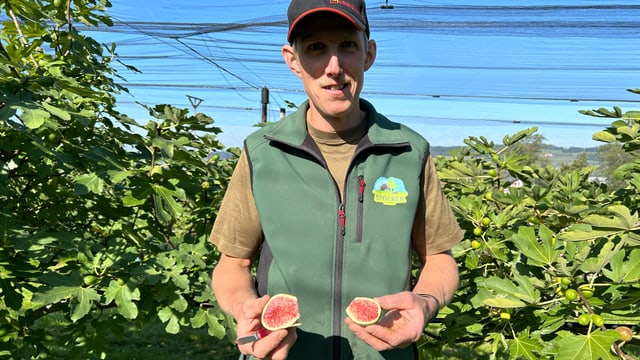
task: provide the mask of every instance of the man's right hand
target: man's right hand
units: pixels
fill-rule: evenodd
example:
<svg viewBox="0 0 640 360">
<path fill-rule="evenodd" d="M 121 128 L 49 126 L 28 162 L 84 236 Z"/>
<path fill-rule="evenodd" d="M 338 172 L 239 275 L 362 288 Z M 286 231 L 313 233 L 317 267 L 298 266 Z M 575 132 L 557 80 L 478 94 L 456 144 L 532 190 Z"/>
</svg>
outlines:
<svg viewBox="0 0 640 360">
<path fill-rule="evenodd" d="M 259 359 L 285 360 L 287 357 L 289 350 L 296 341 L 296 327 L 271 332 L 257 341 L 237 346 L 242 354 L 251 355 Z M 253 334 L 262 327 L 260 318 L 263 309 L 269 299 L 268 295 L 259 298 L 248 300 L 242 304 L 240 304 L 234 313 L 237 324 L 237 334 L 239 338 Z"/>
</svg>

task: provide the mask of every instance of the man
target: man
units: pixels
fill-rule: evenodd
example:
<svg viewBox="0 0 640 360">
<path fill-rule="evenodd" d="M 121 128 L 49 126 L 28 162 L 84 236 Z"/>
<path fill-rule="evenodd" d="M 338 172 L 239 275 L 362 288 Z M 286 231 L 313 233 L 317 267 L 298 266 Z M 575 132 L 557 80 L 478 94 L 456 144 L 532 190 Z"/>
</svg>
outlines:
<svg viewBox="0 0 640 360">
<path fill-rule="evenodd" d="M 239 338 L 260 330 L 260 314 L 270 295 L 287 293 L 298 297 L 301 317 L 299 327 L 272 332 L 256 341 L 237 346 L 241 352 L 259 359 L 416 359 L 415 343 L 428 322 L 452 296 L 458 285 L 457 265 L 448 251 L 462 239 L 462 233 L 442 193 L 426 140 L 417 133 L 378 114 L 373 106 L 359 97 L 365 74 L 376 59 L 376 42 L 370 39 L 364 0 L 292 0 L 288 12 L 289 25 L 288 42 L 282 49 L 283 58 L 293 73 L 301 79 L 308 99 L 296 112 L 279 122 L 263 128 L 248 136 L 210 237 L 222 254 L 213 274 L 213 288 L 219 305 L 236 319 Z M 386 312 L 377 325 L 359 326 L 345 316 L 345 308 L 355 296 L 374 297 Z M 412 250 L 423 264 L 416 280 L 411 278 Z M 251 265 L 259 258 L 255 280 Z"/>
</svg>

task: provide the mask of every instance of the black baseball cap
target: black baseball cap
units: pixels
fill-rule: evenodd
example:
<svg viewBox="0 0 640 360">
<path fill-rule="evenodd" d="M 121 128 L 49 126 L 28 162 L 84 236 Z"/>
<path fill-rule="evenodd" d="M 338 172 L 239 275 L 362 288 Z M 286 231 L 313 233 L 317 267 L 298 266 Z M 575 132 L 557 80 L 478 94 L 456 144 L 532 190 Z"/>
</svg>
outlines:
<svg viewBox="0 0 640 360">
<path fill-rule="evenodd" d="M 335 13 L 342 16 L 352 22 L 355 27 L 360 31 L 364 31 L 368 38 L 370 34 L 368 21 L 366 13 L 366 5 L 364 0 L 292 0 L 288 9 L 288 17 L 289 27 L 287 39 L 291 44 L 293 37 L 293 30 L 303 18 L 311 14 L 325 11 Z"/>
</svg>

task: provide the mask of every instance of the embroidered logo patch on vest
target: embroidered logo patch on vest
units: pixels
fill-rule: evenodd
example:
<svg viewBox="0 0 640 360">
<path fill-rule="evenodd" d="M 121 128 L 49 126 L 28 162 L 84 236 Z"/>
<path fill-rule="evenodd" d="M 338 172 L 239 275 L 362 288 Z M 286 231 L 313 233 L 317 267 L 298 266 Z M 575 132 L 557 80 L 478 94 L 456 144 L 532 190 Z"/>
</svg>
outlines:
<svg viewBox="0 0 640 360">
<path fill-rule="evenodd" d="M 393 206 L 399 204 L 406 203 L 408 194 L 405 187 L 404 183 L 401 179 L 393 177 L 379 177 L 375 183 L 372 191 L 374 195 L 374 201 L 386 205 Z"/>
</svg>

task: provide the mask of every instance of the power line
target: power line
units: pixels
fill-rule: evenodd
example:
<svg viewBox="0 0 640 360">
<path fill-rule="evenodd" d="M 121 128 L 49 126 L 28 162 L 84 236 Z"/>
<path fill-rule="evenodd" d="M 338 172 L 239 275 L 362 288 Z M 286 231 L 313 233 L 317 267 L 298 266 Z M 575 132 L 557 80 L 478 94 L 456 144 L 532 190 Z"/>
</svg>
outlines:
<svg viewBox="0 0 640 360">
<path fill-rule="evenodd" d="M 253 88 L 257 90 L 260 87 L 239 76 L 222 66 L 212 59 L 205 56 L 197 50 L 195 49 L 178 38 L 174 39 L 184 46 L 195 54 L 196 54 L 199 59 L 205 62 L 213 65 L 220 70 L 228 74 L 244 83 Z"/>
<path fill-rule="evenodd" d="M 225 68 L 217 63 L 213 60 L 203 55 L 198 51 L 192 47 L 185 43 L 180 39 L 174 36 L 175 37 L 169 37 L 181 44 L 188 49 L 198 56 L 200 60 L 213 65 L 221 71 L 230 75 L 248 85 L 256 90 L 260 88 L 257 85 L 253 84 Z M 121 23 L 131 27 L 141 33 L 158 40 L 165 44 L 170 46 L 180 51 L 184 51 L 183 49 L 163 40 L 163 38 L 157 35 L 151 34 L 140 29 L 138 29 L 134 26 L 127 23 L 114 17 L 116 19 Z M 244 96 L 243 99 L 248 100 Z M 242 97 L 239 93 L 238 95 Z"/>
<path fill-rule="evenodd" d="M 597 102 L 620 103 L 640 103 L 640 100 L 620 99 L 592 98 L 572 98 L 550 97 L 505 96 L 487 95 L 440 94 L 397 92 L 385 92 L 367 91 L 364 95 L 392 96 L 411 97 L 446 98 L 488 99 L 505 100 L 538 101 L 578 102 Z M 241 87 L 224 85 L 204 84 L 147 83 L 128 83 L 124 86 L 131 87 L 162 88 L 176 88 L 209 89 L 232 90 L 244 91 L 255 90 L 253 86 L 247 87 Z M 288 89 L 275 87 L 270 89 L 270 91 L 288 93 L 303 93 L 302 89 Z"/>
<path fill-rule="evenodd" d="M 486 122 L 499 123 L 507 125 L 519 124 L 526 125 L 555 126 L 580 127 L 596 127 L 600 128 L 606 125 L 605 123 L 573 122 L 569 122 L 560 120 L 556 121 L 515 120 L 505 119 L 477 118 L 443 117 L 432 117 L 421 115 L 408 115 L 386 114 L 386 116 L 397 121 L 401 119 L 412 119 L 426 122 L 435 121 L 458 122 L 471 122 L 475 123 L 482 122 Z M 205 109 L 217 109 L 237 111 L 259 112 L 261 108 L 255 107 L 225 106 L 223 105 L 207 105 L 203 104 L 198 107 Z M 279 108 L 269 107 L 269 113 L 274 114 L 279 113 Z M 123 100 L 125 101 L 118 101 L 118 104 L 138 104 L 137 102 Z"/>
<path fill-rule="evenodd" d="M 261 80 L 266 84 L 267 83 L 261 76 L 257 74 L 244 64 L 247 61 L 241 61 L 237 58 L 232 55 L 215 41 L 211 41 L 214 45 L 222 51 L 229 56 L 230 59 L 238 63 L 246 70 Z M 277 106 L 281 106 L 279 101 L 276 98 L 275 101 L 279 105 Z M 203 41 L 204 45 L 207 46 L 207 41 Z M 211 39 L 208 35 L 207 38 L 211 40 Z M 282 98 L 280 100 L 284 101 Z"/>
</svg>

